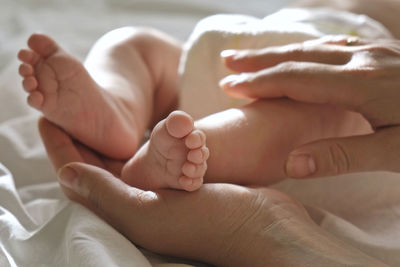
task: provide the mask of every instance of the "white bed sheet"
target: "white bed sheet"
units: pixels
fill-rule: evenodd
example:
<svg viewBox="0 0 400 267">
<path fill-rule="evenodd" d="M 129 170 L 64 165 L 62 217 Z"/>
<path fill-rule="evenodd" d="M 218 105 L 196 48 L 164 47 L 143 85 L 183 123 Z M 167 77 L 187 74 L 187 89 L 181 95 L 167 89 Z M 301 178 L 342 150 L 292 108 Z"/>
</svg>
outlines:
<svg viewBox="0 0 400 267">
<path fill-rule="evenodd" d="M 236 13 L 243 12 L 258 16 L 263 16 L 281 7 L 286 1 L 271 1 L 251 0 L 242 5 L 240 0 L 224 1 L 199 0 L 47 0 L 0 0 L 0 266 L 184 266 L 181 260 L 162 257 L 144 251 L 140 251 L 121 235 L 87 210 L 66 200 L 55 180 L 55 174 L 47 158 L 37 131 L 36 122 L 39 114 L 26 105 L 26 96 L 21 87 L 21 80 L 17 74 L 18 64 L 16 57 L 18 50 L 26 45 L 26 40 L 31 33 L 38 31 L 50 34 L 71 53 L 83 60 L 94 41 L 107 31 L 123 26 L 131 25 L 155 27 L 170 34 L 183 41 L 187 38 L 197 21 L 206 16 L 218 13 Z"/>
<path fill-rule="evenodd" d="M 261 17 L 292 1 L 276 1 L 250 0 L 244 6 L 241 0 L 222 1 L 204 0 L 142 0 L 101 0 L 97 1 L 83 0 L 0 0 L 0 266 L 183 266 L 183 262 L 177 259 L 160 257 L 147 252 L 143 253 L 117 232 L 84 208 L 66 200 L 55 181 L 55 175 L 47 158 L 36 129 L 38 113 L 27 107 L 17 72 L 18 65 L 16 54 L 19 48 L 24 46 L 27 38 L 33 31 L 42 31 L 50 34 L 68 50 L 82 59 L 94 41 L 108 30 L 127 25 L 144 25 L 158 28 L 182 40 L 186 39 L 197 21 L 205 16 L 217 13 L 243 13 Z M 313 217 L 322 227 L 371 255 L 379 258 L 395 266 L 400 266 L 400 196 L 400 178 L 398 174 L 380 173 L 370 173 L 304 181 L 287 181 L 276 186 L 309 206 L 313 206 Z"/>
</svg>

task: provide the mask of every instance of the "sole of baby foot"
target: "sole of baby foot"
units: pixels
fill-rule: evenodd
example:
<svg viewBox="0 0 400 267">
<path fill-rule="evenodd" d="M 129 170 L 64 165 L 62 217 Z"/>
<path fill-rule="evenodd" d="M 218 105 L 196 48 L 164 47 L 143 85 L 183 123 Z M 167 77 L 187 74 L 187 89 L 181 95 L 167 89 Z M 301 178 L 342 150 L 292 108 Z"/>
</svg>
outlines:
<svg viewBox="0 0 400 267">
<path fill-rule="evenodd" d="M 130 113 L 120 111 L 125 108 L 120 102 L 96 83 L 92 78 L 81 62 L 63 50 L 56 42 L 46 35 L 42 34 L 33 34 L 28 41 L 29 49 L 21 49 L 17 57 L 22 61 L 18 71 L 23 78 L 23 87 L 28 94 L 28 104 L 42 112 L 47 119 L 62 128 L 76 139 L 93 149 L 107 156 L 124 159 L 132 156 L 136 150 L 142 135 L 133 116 L 121 115 Z"/>
<path fill-rule="evenodd" d="M 206 136 L 201 130 L 195 129 L 193 119 L 187 114 L 181 111 L 173 111 L 167 118 L 156 125 L 151 135 L 150 139 L 125 166 L 122 172 L 122 179 L 127 183 L 133 186 L 148 190 L 159 188 L 167 188 L 182 189 L 188 191 L 194 191 L 200 188 L 203 183 L 203 177 L 207 169 L 207 160 L 209 156 L 209 151 L 206 145 Z"/>
</svg>

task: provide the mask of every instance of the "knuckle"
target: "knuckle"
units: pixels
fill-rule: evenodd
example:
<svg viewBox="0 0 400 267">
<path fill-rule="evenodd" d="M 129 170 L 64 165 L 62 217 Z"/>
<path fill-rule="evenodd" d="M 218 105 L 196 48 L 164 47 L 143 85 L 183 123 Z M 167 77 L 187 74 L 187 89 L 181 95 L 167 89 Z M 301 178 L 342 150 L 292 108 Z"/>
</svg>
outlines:
<svg viewBox="0 0 400 267">
<path fill-rule="evenodd" d="M 297 58 L 300 58 L 303 53 L 304 55 L 304 53 L 306 49 L 305 45 L 302 43 L 298 43 L 300 44 L 295 44 L 286 46 L 284 51 L 282 51 L 292 58 L 295 59 Z"/>
<path fill-rule="evenodd" d="M 234 59 L 238 61 L 247 60 L 256 60 L 262 55 L 260 52 L 260 51 L 249 49 L 245 49 L 247 50 L 241 50 L 235 55 Z"/>
<path fill-rule="evenodd" d="M 297 54 L 301 52 L 301 47 L 302 49 L 303 45 L 302 43 L 297 43 L 293 44 L 289 44 L 281 47 L 281 52 L 286 53 L 293 54 Z"/>
<path fill-rule="evenodd" d="M 343 68 L 343 75 L 347 75 L 348 79 L 358 79 L 361 81 L 376 79 L 383 76 L 383 75 L 387 75 L 386 70 L 382 69 L 375 65 L 375 63 L 366 61 L 367 62 L 363 62 L 355 64 L 350 64 Z"/>
<path fill-rule="evenodd" d="M 351 169 L 351 161 L 350 156 L 348 152 L 343 145 L 337 142 L 333 142 L 335 143 L 329 145 L 328 149 L 329 161 L 329 167 L 332 174 L 340 174 L 349 172 Z"/>
<path fill-rule="evenodd" d="M 391 55 L 395 52 L 391 47 L 381 44 L 374 44 L 365 48 L 364 51 L 367 51 L 373 54 L 387 54 Z"/>
<path fill-rule="evenodd" d="M 377 66 L 384 66 L 387 58 L 391 60 L 387 61 L 389 62 L 393 61 L 393 58 L 399 58 L 400 54 L 397 48 L 390 45 L 382 44 L 370 44 L 372 45 L 364 46 L 354 52 L 353 57 L 353 58 L 357 58 L 361 55 L 364 58 L 360 62 L 370 63 L 366 65 Z M 383 65 L 381 64 L 384 63 Z"/>
<path fill-rule="evenodd" d="M 285 61 L 287 62 L 283 62 L 277 65 L 275 69 L 277 74 L 282 73 L 293 73 L 297 68 L 297 63 L 293 61 Z"/>
<path fill-rule="evenodd" d="M 321 38 L 320 37 L 321 43 L 326 44 L 345 44 L 346 42 L 349 37 L 348 35 L 341 34 L 337 35 L 328 35 Z"/>
<path fill-rule="evenodd" d="M 134 200 L 133 202 L 139 207 L 142 209 L 146 208 L 150 203 L 152 203 L 158 199 L 159 197 L 157 193 L 152 191 L 139 191 L 135 190 L 131 192 L 129 197 Z"/>
<path fill-rule="evenodd" d="M 289 81 L 286 79 L 290 78 L 290 80 L 295 80 L 299 79 L 303 81 L 306 79 L 306 76 L 301 74 L 304 74 L 304 69 L 302 69 L 301 63 L 294 61 L 286 61 L 279 64 L 272 68 L 265 71 L 265 73 L 261 73 L 262 75 L 257 74 L 254 80 L 253 78 L 253 83 L 257 86 L 266 86 L 271 85 L 275 83 L 279 83 L 283 81 Z"/>
</svg>

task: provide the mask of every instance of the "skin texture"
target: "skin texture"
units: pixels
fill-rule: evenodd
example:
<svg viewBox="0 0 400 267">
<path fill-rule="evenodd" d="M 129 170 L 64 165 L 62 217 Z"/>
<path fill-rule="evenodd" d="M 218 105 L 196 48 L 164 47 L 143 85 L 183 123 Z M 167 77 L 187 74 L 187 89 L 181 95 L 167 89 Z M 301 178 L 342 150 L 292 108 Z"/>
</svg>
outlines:
<svg viewBox="0 0 400 267">
<path fill-rule="evenodd" d="M 176 70 L 180 48 L 171 38 L 155 31 L 132 28 L 124 28 L 108 33 L 95 44 L 84 65 L 66 52 L 51 38 L 42 34 L 33 34 L 28 41 L 29 50 L 20 50 L 19 57 L 23 62 L 20 67 L 24 88 L 28 93 L 28 103 L 42 112 L 47 119 L 60 126 L 81 143 L 109 157 L 123 159 L 132 156 L 145 129 L 149 128 L 172 107 L 177 94 L 177 76 L 172 70 Z M 191 130 L 198 131 L 207 141 L 207 146 L 211 152 L 207 163 L 208 153 L 203 142 L 197 147 L 185 146 L 183 138 L 191 139 L 189 131 L 185 136 L 173 139 L 171 133 L 185 128 L 178 124 L 166 132 L 162 122 L 155 127 L 149 141 L 125 165 L 122 178 L 127 184 L 144 189 L 171 188 L 192 191 L 198 189 L 204 182 L 225 182 L 247 185 L 251 184 L 268 185 L 288 177 L 283 167 L 289 152 L 297 146 L 317 139 L 367 133 L 370 127 L 361 116 L 329 105 L 314 105 L 299 103 L 285 99 L 264 101 L 259 100 L 240 108 L 219 112 L 196 121 Z M 204 156 L 198 163 L 191 161 L 188 149 Z M 153 53 L 161 53 L 158 58 Z"/>
<path fill-rule="evenodd" d="M 400 42 L 396 40 L 351 40 L 351 45 L 346 45 L 349 37 L 343 36 L 335 36 L 277 48 L 273 47 L 259 50 L 230 51 L 228 56 L 224 58 L 226 65 L 237 72 L 246 72 L 245 75 L 231 75 L 220 82 L 225 92 L 237 97 L 266 98 L 287 97 L 300 102 L 335 105 L 361 114 L 371 125 L 374 131 L 367 135 L 320 140 L 299 146 L 291 152 L 286 163 L 286 171 L 288 175 L 295 178 L 324 176 L 352 172 L 383 170 L 399 172 L 400 146 L 400 109 L 398 103 L 400 96 L 398 85 L 400 81 Z"/>
<path fill-rule="evenodd" d="M 145 191 L 129 186 L 118 179 L 124 162 L 110 159 L 92 151 L 71 139 L 65 132 L 45 119 L 39 121 L 39 129 L 50 159 L 58 172 L 62 189 L 69 198 L 87 207 L 104 219 L 134 243 L 155 252 L 202 261 L 218 266 L 264 266 L 268 265 L 291 266 L 309 266 L 310 262 L 314 264 L 326 266 L 385 266 L 385 265 L 337 239 L 321 229 L 312 221 L 303 206 L 283 193 L 267 188 L 249 188 L 227 184 L 206 184 L 194 193 L 167 189 L 160 189 L 153 191 Z"/>
<path fill-rule="evenodd" d="M 331 236 L 313 224 L 302 206 L 295 201 L 276 191 L 265 189 L 246 188 L 232 185 L 209 184 L 192 194 L 169 190 L 158 190 L 154 192 L 146 192 L 122 183 L 118 178 L 125 162 L 111 159 L 92 151 L 78 142 L 74 142 L 66 133 L 45 120 L 41 120 L 39 127 L 49 156 L 57 170 L 64 166 L 59 172 L 61 185 L 64 191 L 69 198 L 86 206 L 106 220 L 131 240 L 147 248 L 157 252 L 196 259 L 220 266 L 294 266 L 309 266 L 311 261 L 313 265 L 330 266 L 385 266 Z M 299 64 L 288 64 L 280 67 L 283 73 L 277 81 L 284 84 L 288 73 L 295 74 L 300 70 L 300 75 L 294 75 L 297 85 L 301 75 L 309 74 L 308 78 L 331 78 L 334 87 L 340 76 L 331 77 L 335 74 L 350 74 L 344 71 L 323 73 L 303 71 L 311 65 Z M 347 108 L 354 108 L 344 92 L 338 103 Z M 244 96 L 251 96 L 249 87 L 244 87 L 232 94 Z M 381 126 L 394 121 L 386 116 L 378 116 L 376 121 L 383 122 Z M 288 91 L 280 92 L 283 86 L 271 96 L 293 96 Z M 331 94 L 314 92 L 327 102 Z M 148 231 L 149 222 L 158 223 L 152 231 Z M 230 87 L 235 79 L 231 79 L 222 85 Z M 385 140 L 393 140 L 393 133 L 385 136 Z M 153 242 L 161 235 L 164 242 Z M 304 53 L 296 53 L 299 61 Z M 332 60 L 330 64 L 344 64 L 333 60 L 328 56 Z M 277 58 L 276 65 L 285 60 Z M 346 81 L 352 81 L 351 75 L 346 77 Z M 385 169 L 385 163 L 380 163 L 381 168 Z M 265 64 L 263 68 L 274 68 Z M 372 108 L 368 114 L 375 114 Z M 392 125 L 386 125 L 394 131 Z M 228 220 L 222 216 L 228 214 Z M 386 152 L 393 150 L 387 147 Z M 317 171 L 321 170 L 317 163 Z M 293 59 L 290 55 L 286 59 Z M 265 94 L 265 90 L 258 94 Z"/>
<path fill-rule="evenodd" d="M 203 183 L 203 177 L 207 167 L 206 161 L 209 156 L 209 151 L 205 144 L 206 140 L 205 134 L 201 131 L 194 128 L 194 121 L 189 115 L 181 111 L 174 111 L 165 119 L 159 122 L 154 128 L 149 141 L 144 144 L 140 149 L 124 167 L 121 176 L 122 180 L 128 184 L 134 185 L 144 190 L 160 188 L 168 188 L 183 189 L 187 191 L 193 191 L 198 189 Z"/>
<path fill-rule="evenodd" d="M 138 147 L 146 129 L 153 126 L 175 108 L 177 103 L 176 85 L 177 79 L 177 70 L 181 49 L 180 44 L 176 41 L 162 33 L 151 29 L 129 27 L 111 31 L 101 38 L 92 48 L 84 64 L 65 51 L 53 40 L 49 36 L 42 34 L 33 34 L 27 41 L 29 49 L 21 49 L 17 57 L 23 62 L 18 70 L 23 79 L 23 87 L 28 93 L 28 104 L 42 112 L 46 118 L 60 126 L 81 142 L 102 153 L 114 158 L 124 159 L 132 157 Z"/>
<path fill-rule="evenodd" d="M 23 78 L 23 86 L 28 95 L 27 101 L 29 105 L 39 110 L 51 121 L 58 124 L 73 136 L 94 149 L 115 158 L 124 158 L 131 155 L 138 145 L 139 137 L 138 125 L 134 117 L 123 116 L 124 110 L 122 106 L 118 104 L 118 98 L 106 90 L 91 77 L 80 61 L 76 59 L 61 48 L 57 43 L 47 36 L 42 34 L 33 34 L 28 40 L 29 49 L 22 49 L 17 56 L 22 62 L 19 69 L 19 73 Z M 115 142 L 104 142 L 104 140 L 115 140 Z"/>
</svg>

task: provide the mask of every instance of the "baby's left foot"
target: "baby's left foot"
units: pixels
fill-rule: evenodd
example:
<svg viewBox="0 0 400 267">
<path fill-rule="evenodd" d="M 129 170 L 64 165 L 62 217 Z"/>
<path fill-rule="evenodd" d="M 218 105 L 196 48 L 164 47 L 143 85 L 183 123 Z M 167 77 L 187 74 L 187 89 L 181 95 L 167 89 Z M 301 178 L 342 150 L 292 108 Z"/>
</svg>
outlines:
<svg viewBox="0 0 400 267">
<path fill-rule="evenodd" d="M 205 135 L 202 131 L 195 129 L 193 119 L 187 114 L 181 111 L 174 111 L 167 118 L 156 125 L 149 140 L 124 167 L 122 173 L 122 178 L 127 184 L 141 188 L 146 190 L 160 188 L 168 188 L 183 189 L 187 191 L 194 191 L 201 187 L 207 167 L 206 161 L 209 156 L 209 151 L 205 144 Z"/>
</svg>

